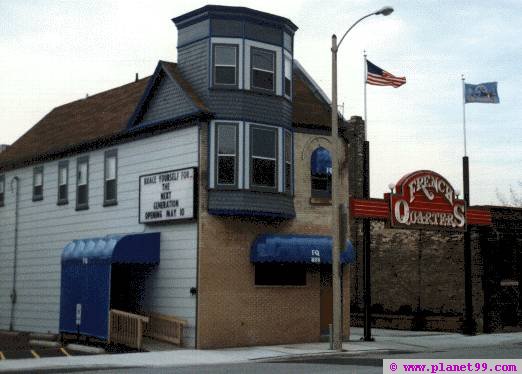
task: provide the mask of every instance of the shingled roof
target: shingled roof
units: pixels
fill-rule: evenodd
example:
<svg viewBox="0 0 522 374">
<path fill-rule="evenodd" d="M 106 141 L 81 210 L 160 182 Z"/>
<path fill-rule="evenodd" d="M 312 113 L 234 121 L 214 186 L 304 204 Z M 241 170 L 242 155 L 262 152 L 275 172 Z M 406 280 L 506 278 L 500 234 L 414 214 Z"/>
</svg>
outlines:
<svg viewBox="0 0 522 374">
<path fill-rule="evenodd" d="M 80 148 L 84 144 L 102 143 L 106 140 L 119 134 L 126 132 L 128 122 L 140 101 L 148 84 L 149 77 L 63 105 L 55 108 L 45 116 L 35 125 L 4 152 L 0 153 L 0 171 L 28 165 L 48 159 L 53 155 Z M 294 72 L 293 122 L 295 127 L 311 127 L 321 129 L 330 129 L 330 112 L 329 107 L 297 68 Z M 161 65 L 178 83 L 199 109 L 203 112 L 207 111 L 205 104 L 195 93 L 188 82 L 183 78 L 175 63 L 160 61 Z"/>
</svg>

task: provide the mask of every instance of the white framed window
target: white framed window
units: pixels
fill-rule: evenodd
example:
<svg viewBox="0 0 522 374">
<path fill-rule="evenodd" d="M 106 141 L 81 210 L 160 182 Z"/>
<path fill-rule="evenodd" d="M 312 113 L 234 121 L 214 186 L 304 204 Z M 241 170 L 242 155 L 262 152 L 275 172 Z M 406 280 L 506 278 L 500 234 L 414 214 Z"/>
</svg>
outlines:
<svg viewBox="0 0 522 374">
<path fill-rule="evenodd" d="M 44 170 L 43 166 L 38 166 L 33 169 L 33 195 L 32 200 L 35 201 L 39 201 L 43 200 L 43 174 Z"/>
<path fill-rule="evenodd" d="M 222 122 L 215 122 L 216 130 L 216 163 L 215 167 L 216 173 L 216 184 L 220 187 L 226 186 L 231 187 L 237 187 L 238 181 L 238 123 Z"/>
<path fill-rule="evenodd" d="M 250 184 L 251 188 L 270 191 L 277 191 L 278 183 L 278 154 L 277 150 L 278 146 L 278 129 L 274 127 L 263 126 L 251 124 L 250 127 Z"/>
<path fill-rule="evenodd" d="M 89 170 L 89 160 L 88 156 L 84 156 L 77 159 L 77 177 L 76 200 L 76 210 L 83 210 L 89 208 L 88 201 L 88 192 Z"/>
<path fill-rule="evenodd" d="M 292 60 L 290 56 L 285 55 L 284 62 L 284 95 L 289 98 L 293 97 L 292 96 Z"/>
<path fill-rule="evenodd" d="M 4 175 L 0 175 L 0 207 L 3 207 L 5 203 L 5 177 Z"/>
<path fill-rule="evenodd" d="M 293 147 L 292 140 L 292 135 L 290 131 L 284 129 L 284 184 L 284 189 L 286 193 L 292 193 L 293 179 L 293 173 L 292 169 L 293 161 L 292 156 L 293 152 L 292 151 Z"/>
<path fill-rule="evenodd" d="M 218 43 L 212 45 L 213 60 L 213 86 L 221 86 L 238 87 L 239 71 L 238 67 L 239 63 L 239 49 L 237 45 L 231 44 L 216 44 Z"/>
<path fill-rule="evenodd" d="M 253 47 L 252 47 L 250 52 L 251 56 L 251 88 L 264 91 L 275 92 L 276 64 L 276 57 L 274 51 Z"/>
<path fill-rule="evenodd" d="M 68 187 L 69 169 L 69 165 L 68 161 L 60 161 L 58 165 L 58 188 L 57 205 L 63 205 L 68 204 Z"/>
<path fill-rule="evenodd" d="M 104 201 L 103 205 L 106 206 L 117 205 L 117 150 L 113 149 L 105 152 L 104 173 Z"/>
</svg>

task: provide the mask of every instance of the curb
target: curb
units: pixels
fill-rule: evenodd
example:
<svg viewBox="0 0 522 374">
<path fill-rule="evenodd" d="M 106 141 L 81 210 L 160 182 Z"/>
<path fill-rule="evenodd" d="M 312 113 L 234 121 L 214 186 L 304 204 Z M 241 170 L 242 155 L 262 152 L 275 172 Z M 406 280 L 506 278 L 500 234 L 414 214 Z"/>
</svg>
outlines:
<svg viewBox="0 0 522 374">
<path fill-rule="evenodd" d="M 293 354 L 273 356 L 269 357 L 257 358 L 249 359 L 249 361 L 258 362 L 281 362 L 290 361 L 294 360 L 297 361 L 310 358 L 316 358 L 328 356 L 333 356 L 344 355 L 348 356 L 355 355 L 362 355 L 372 353 L 384 353 L 396 351 L 393 349 L 382 348 L 384 349 L 378 349 L 367 351 L 368 350 L 361 351 L 347 350 L 339 351 L 326 351 L 313 353 L 309 353 Z"/>
<path fill-rule="evenodd" d="M 77 351 L 81 352 L 97 354 L 102 354 L 107 352 L 102 348 L 95 347 L 76 344 L 71 343 L 66 346 L 66 348 L 72 351 Z"/>
<path fill-rule="evenodd" d="M 45 347 L 59 347 L 62 345 L 58 342 L 45 340 L 29 340 L 29 344 L 31 345 L 35 345 Z"/>
</svg>

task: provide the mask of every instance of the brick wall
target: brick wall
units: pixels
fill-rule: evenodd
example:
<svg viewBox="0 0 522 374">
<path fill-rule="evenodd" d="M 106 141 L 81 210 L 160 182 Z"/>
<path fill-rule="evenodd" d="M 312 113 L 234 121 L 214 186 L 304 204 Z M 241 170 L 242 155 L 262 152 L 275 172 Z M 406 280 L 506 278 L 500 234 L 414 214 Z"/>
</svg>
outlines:
<svg viewBox="0 0 522 374">
<path fill-rule="evenodd" d="M 285 233 L 330 235 L 331 206 L 310 205 L 310 155 L 318 145 L 331 150 L 330 136 L 294 133 L 295 201 L 296 219 L 274 222 L 255 219 L 209 216 L 207 209 L 207 159 L 208 127 L 202 126 L 200 132 L 200 177 L 199 202 L 198 305 L 197 342 L 198 348 L 294 343 L 320 341 L 320 276 L 318 271 L 308 271 L 306 287 L 260 287 L 254 285 L 254 266 L 249 260 L 251 243 L 260 233 Z M 350 277 L 348 266 L 344 266 L 344 317 L 345 335 L 349 335 Z M 342 188 L 338 191 L 343 201 L 347 201 L 347 174 L 342 172 Z M 343 145 L 340 153 L 345 155 L 347 148 Z"/>
</svg>

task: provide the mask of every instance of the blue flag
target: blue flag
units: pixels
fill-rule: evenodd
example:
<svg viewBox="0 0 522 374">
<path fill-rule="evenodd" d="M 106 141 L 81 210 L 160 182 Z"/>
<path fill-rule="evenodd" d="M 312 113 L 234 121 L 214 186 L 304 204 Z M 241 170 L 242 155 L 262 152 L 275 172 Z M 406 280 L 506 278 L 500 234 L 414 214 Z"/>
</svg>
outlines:
<svg viewBox="0 0 522 374">
<path fill-rule="evenodd" d="M 489 82 L 485 83 L 481 83 L 476 85 L 470 84 L 465 84 L 465 103 L 499 103 L 499 99 L 497 89 L 497 82 Z"/>
</svg>

